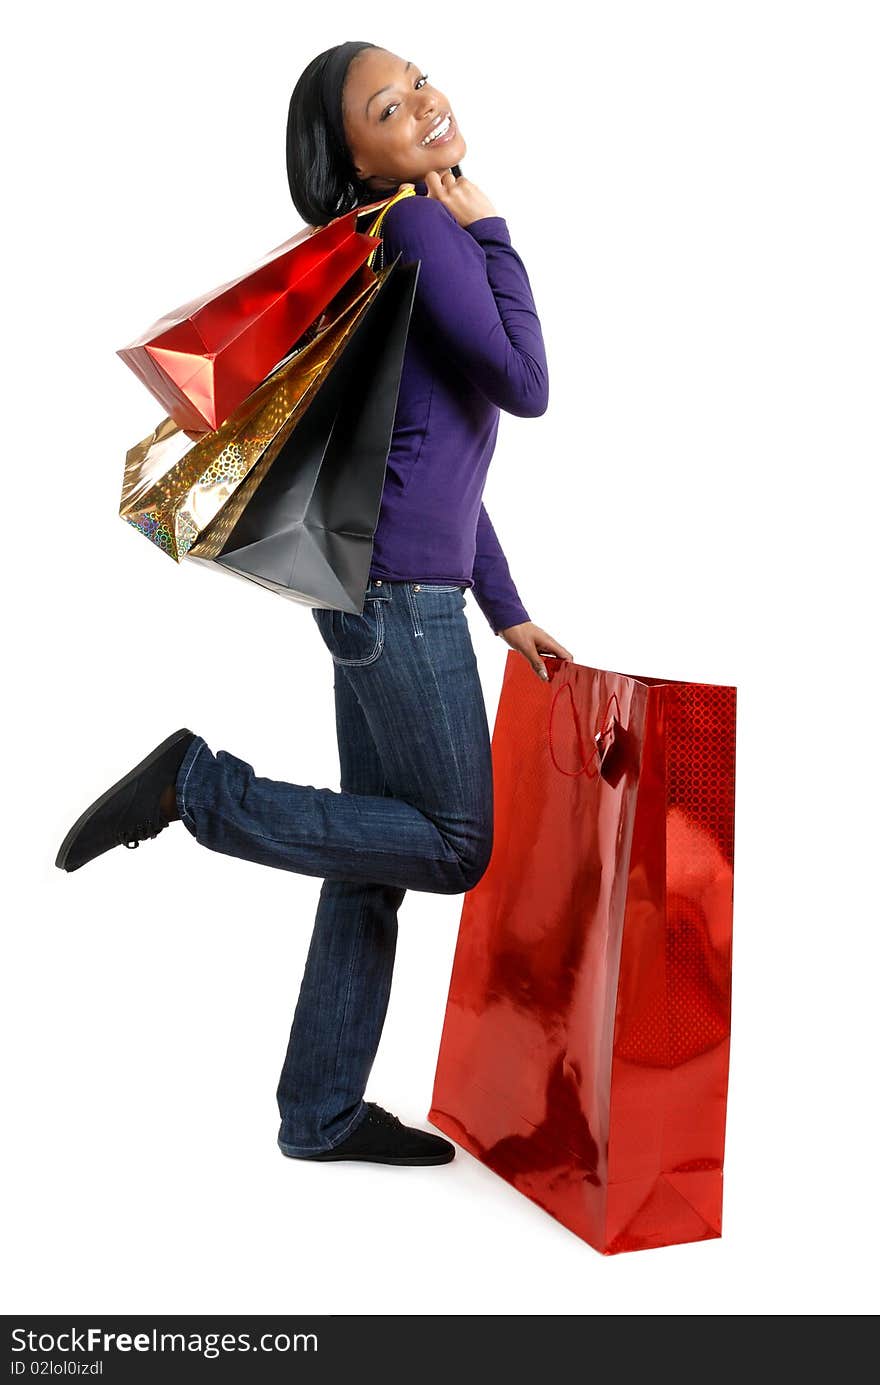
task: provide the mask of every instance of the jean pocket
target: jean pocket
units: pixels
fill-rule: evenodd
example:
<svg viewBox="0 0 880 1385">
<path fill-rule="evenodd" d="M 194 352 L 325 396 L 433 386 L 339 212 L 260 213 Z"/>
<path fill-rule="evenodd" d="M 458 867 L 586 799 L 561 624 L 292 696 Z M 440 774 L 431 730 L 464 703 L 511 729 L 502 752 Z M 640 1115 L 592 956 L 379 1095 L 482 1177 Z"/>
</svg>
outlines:
<svg viewBox="0 0 880 1385">
<path fill-rule="evenodd" d="M 367 599 L 362 614 L 355 614 L 334 609 L 313 608 L 316 612 L 315 618 L 324 641 L 335 663 L 346 666 L 364 666 L 375 662 L 382 653 L 385 639 L 384 601 Z"/>
</svg>

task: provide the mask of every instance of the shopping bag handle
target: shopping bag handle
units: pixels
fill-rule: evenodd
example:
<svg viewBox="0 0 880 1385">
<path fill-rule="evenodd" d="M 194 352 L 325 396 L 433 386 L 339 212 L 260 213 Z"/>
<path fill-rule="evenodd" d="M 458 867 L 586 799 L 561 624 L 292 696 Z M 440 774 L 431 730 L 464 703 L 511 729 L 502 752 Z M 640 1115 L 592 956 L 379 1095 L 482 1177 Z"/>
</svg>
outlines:
<svg viewBox="0 0 880 1385">
<path fill-rule="evenodd" d="M 400 191 L 391 197 L 387 197 L 379 199 L 374 202 L 357 206 L 354 208 L 356 219 L 360 220 L 368 213 L 372 211 L 379 211 L 387 206 L 400 195 Z M 343 215 L 350 215 L 349 212 Z"/>
<path fill-rule="evenodd" d="M 551 700 L 548 716 L 548 742 L 551 758 L 556 769 L 570 777 L 576 777 L 583 773 L 590 779 L 594 779 L 600 775 L 606 757 L 616 738 L 617 729 L 620 725 L 620 706 L 616 693 L 611 693 L 598 727 L 592 738 L 593 743 L 590 752 L 586 749 L 581 730 L 580 722 L 570 682 L 561 682 Z M 559 764 L 554 753 L 552 733 L 554 709 L 558 697 L 565 689 L 569 692 L 576 733 L 582 764 L 577 770 L 569 771 Z M 617 707 L 617 716 L 609 715 L 613 704 Z M 598 758 L 598 766 L 592 763 L 593 758 Z"/>
<path fill-rule="evenodd" d="M 370 225 L 367 234 L 371 236 L 378 235 L 382 223 L 387 213 L 394 204 L 404 198 L 417 195 L 414 187 L 407 187 L 401 189 L 392 197 L 385 202 L 377 216 Z M 382 245 L 376 245 L 367 258 L 367 264 L 372 268 L 374 258 Z M 372 207 L 360 210 L 371 210 Z"/>
</svg>

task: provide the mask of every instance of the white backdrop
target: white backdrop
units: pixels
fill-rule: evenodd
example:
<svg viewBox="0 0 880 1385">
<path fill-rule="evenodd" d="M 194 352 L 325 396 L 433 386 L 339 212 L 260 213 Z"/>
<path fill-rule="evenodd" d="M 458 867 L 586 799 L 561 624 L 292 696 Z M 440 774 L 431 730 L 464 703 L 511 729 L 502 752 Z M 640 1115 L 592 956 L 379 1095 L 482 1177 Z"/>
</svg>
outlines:
<svg viewBox="0 0 880 1385">
<path fill-rule="evenodd" d="M 867 1312 L 875 1228 L 877 915 L 874 869 L 876 703 L 874 577 L 878 352 L 877 7 L 867 3 L 562 3 L 546 0 L 523 27 L 478 7 L 157 0 L 148 5 L 50 4 L 13 19 L 4 105 L 4 370 L 6 962 L 4 984 L 8 1312 L 802 1314 Z M 370 39 L 420 64 L 450 99 L 470 147 L 462 169 L 493 198 L 529 271 L 547 342 L 552 403 L 541 419 L 504 418 L 485 498 L 531 615 L 588 665 L 738 686 L 734 1028 L 723 1239 L 606 1260 L 465 1154 L 433 1171 L 295 1164 L 277 1151 L 275 1093 L 320 882 L 207 852 L 178 825 L 136 851 L 117 850 L 69 877 L 53 867 L 58 844 L 79 811 L 174 728 L 186 724 L 273 777 L 338 788 L 330 659 L 306 610 L 196 563 L 178 568 L 117 517 L 124 451 L 157 423 L 162 410 L 113 353 L 162 312 L 234 274 L 299 228 L 285 182 L 284 132 L 290 89 L 312 55 L 347 38 Z M 409 893 L 403 908 L 395 992 L 368 1096 L 424 1125 L 462 898 Z M 507 651 L 468 598 L 491 722 Z"/>
</svg>

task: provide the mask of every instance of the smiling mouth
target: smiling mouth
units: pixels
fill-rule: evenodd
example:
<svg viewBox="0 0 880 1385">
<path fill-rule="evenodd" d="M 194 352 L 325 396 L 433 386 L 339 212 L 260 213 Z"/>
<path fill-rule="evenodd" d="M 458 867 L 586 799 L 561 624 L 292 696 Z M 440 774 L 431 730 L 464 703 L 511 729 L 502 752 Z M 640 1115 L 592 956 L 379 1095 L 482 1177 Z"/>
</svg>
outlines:
<svg viewBox="0 0 880 1385">
<path fill-rule="evenodd" d="M 442 139 L 445 136 L 450 133 L 454 123 L 450 113 L 447 113 L 445 117 L 430 131 L 428 136 L 420 142 L 420 147 L 427 148 L 438 139 Z"/>
</svg>

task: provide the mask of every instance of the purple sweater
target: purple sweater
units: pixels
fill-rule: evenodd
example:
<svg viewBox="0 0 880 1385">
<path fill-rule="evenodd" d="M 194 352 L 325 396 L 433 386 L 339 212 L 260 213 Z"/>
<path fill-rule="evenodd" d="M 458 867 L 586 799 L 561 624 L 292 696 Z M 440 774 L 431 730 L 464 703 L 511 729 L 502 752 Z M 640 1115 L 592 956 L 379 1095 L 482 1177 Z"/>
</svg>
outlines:
<svg viewBox="0 0 880 1385">
<path fill-rule="evenodd" d="M 530 619 L 511 577 L 505 556 L 481 499 L 494 449 L 501 410 L 524 418 L 542 415 L 548 406 L 548 375 L 543 337 L 525 267 L 513 247 L 504 217 L 486 216 L 463 228 L 440 202 L 428 196 L 425 182 L 416 182 L 416 194 L 392 206 L 382 225 L 386 266 L 402 251 L 403 262 L 421 260 L 370 572 L 371 577 L 468 585 L 494 632 Z"/>
</svg>

